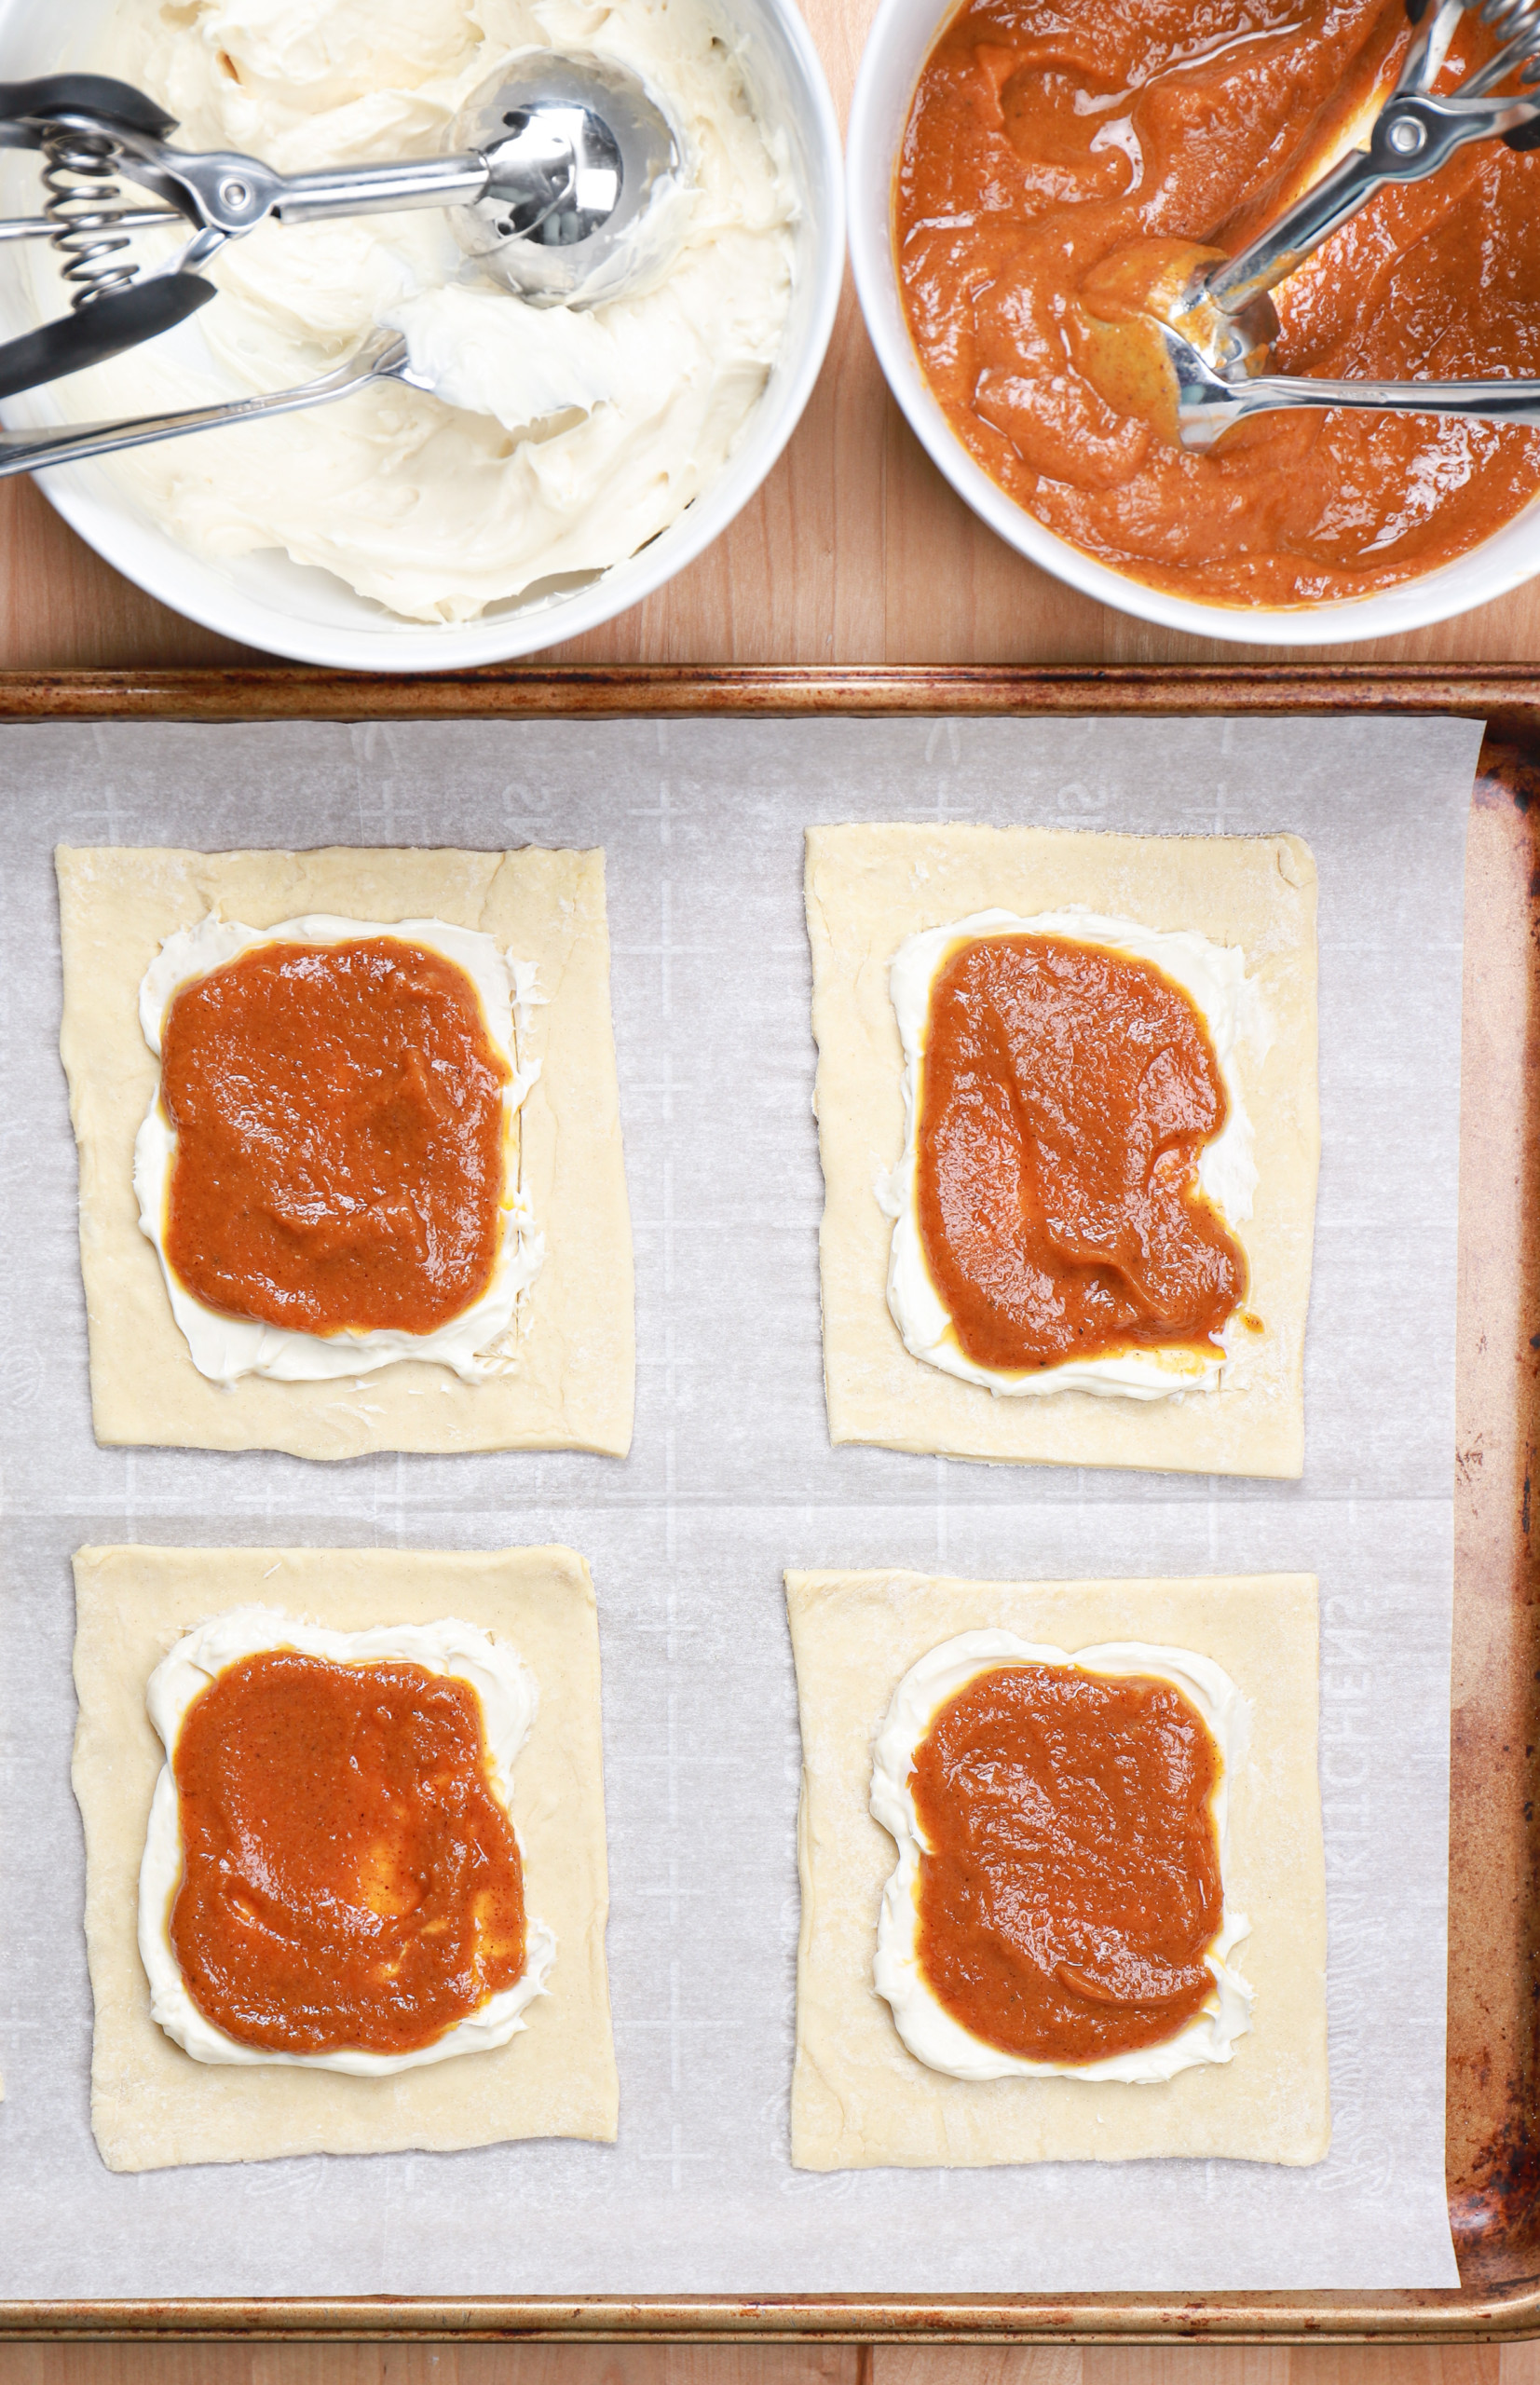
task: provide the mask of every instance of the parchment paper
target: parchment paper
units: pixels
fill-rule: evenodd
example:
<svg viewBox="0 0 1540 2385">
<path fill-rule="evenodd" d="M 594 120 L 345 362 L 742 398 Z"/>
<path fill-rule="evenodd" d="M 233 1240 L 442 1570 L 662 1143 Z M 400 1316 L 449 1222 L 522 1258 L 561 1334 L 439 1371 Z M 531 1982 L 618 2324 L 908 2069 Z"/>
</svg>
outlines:
<svg viewBox="0 0 1540 2385">
<path fill-rule="evenodd" d="M 3 1339 L 7 1572 L 0 1641 L 0 2286 L 3 2296 L 730 2291 L 734 2293 L 1432 2286 L 1456 2283 L 1442 2184 L 1447 1778 L 1461 913 L 1465 821 L 1479 731 L 1468 722 L 1337 721 L 26 727 L 0 731 L 6 823 Z M 284 1456 L 96 1449 L 89 1427 L 49 851 L 53 842 L 603 844 L 608 849 L 616 1027 L 638 1270 L 638 1424 L 633 1457 L 374 1458 L 325 1470 Z M 613 1917 L 608 1937 L 622 2098 L 619 2146 L 528 2145 L 474 2152 L 108 2176 L 89 2136 L 80 1832 L 69 1788 L 73 1547 L 112 1539 L 471 1547 L 568 1541 L 593 1563 L 603 1637 Z M 821 1390 L 808 956 L 801 914 L 801 831 L 807 821 L 920 817 L 1193 832 L 1298 830 L 1320 863 L 1323 1162 L 1306 1377 L 1307 1468 L 1300 1485 L 978 1466 L 827 1445 Z M 784 1566 L 914 1566 L 1015 1577 L 1304 1570 L 1321 1576 L 1334 2149 L 1315 2171 L 1221 2162 L 811 2175 L 789 2168 L 787 2119 L 797 1901 L 793 1843 L 799 1747 L 780 1576 Z"/>
</svg>

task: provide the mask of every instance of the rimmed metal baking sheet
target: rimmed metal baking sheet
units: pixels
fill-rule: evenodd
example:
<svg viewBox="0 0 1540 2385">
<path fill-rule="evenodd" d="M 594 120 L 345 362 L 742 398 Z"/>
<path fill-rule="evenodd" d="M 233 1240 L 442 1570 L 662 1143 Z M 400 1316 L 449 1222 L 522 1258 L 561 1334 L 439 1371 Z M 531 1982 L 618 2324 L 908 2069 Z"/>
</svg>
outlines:
<svg viewBox="0 0 1540 2385">
<path fill-rule="evenodd" d="M 1530 797 L 1540 786 L 1540 684 L 1519 671 L 1426 674 L 1261 669 L 1248 671 L 1081 673 L 525 673 L 417 682 L 343 682 L 301 673 L 75 675 L 0 680 L 0 717 L 401 718 L 663 713 L 1145 713 L 1459 711 L 1492 723 L 1468 840 L 1457 1447 L 1456 1694 L 1448 2117 L 1451 2208 L 1465 2281 L 1459 2292 L 1372 2296 L 631 2297 L 20 2303 L 0 2306 L 0 2331 L 17 2335 L 210 2334 L 385 2335 L 1097 2340 L 1165 2337 L 1437 2340 L 1540 2332 L 1540 2229 L 1535 2226 L 1533 1913 L 1530 1801 L 1535 1659 L 1528 1533 L 1533 1436 L 1535 1203 L 1530 1161 L 1540 1108 L 1540 1060 L 1531 1049 L 1540 870 Z"/>
</svg>

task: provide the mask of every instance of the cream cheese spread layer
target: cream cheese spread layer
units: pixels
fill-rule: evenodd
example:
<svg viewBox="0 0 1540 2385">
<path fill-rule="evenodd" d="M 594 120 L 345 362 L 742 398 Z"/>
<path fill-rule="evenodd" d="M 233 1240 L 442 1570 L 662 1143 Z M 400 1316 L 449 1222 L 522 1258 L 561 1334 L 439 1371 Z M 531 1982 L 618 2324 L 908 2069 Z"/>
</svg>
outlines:
<svg viewBox="0 0 1540 2385">
<path fill-rule="evenodd" d="M 1139 2084 L 1162 2083 L 1186 2068 L 1231 2061 L 1235 2039 L 1249 2031 L 1253 1989 L 1228 1963 L 1233 1950 L 1250 1931 L 1249 1920 L 1231 1903 L 1228 1781 L 1245 1751 L 1250 1710 L 1229 1677 L 1215 1661 L 1189 1651 L 1132 1642 L 1099 1643 L 1074 1653 L 1028 1642 L 1002 1629 L 961 1633 L 920 1657 L 900 1682 L 876 1743 L 869 1810 L 898 1845 L 898 1860 L 882 1895 L 873 1976 L 877 1992 L 889 2002 L 899 2035 L 910 2053 L 932 2069 L 966 2080 L 1055 2076 Z M 1211 1806 L 1219 1843 L 1224 1901 L 1221 1929 L 1205 1959 L 1214 1977 L 1214 1989 L 1200 2013 L 1165 2042 L 1081 2065 L 1028 2060 L 1002 2051 L 968 2031 L 936 1998 L 918 1955 L 920 1857 L 927 1850 L 909 1786 L 917 1751 L 939 1710 L 982 1672 L 1015 1662 L 1076 1668 L 1091 1674 L 1156 1677 L 1171 1683 L 1196 1709 L 1216 1742 L 1222 1764 Z"/>
<path fill-rule="evenodd" d="M 903 1045 L 904 1150 L 894 1168 L 875 1187 L 879 1203 L 893 1222 L 887 1283 L 888 1304 L 906 1347 L 916 1357 L 961 1379 L 1005 1396 L 1043 1396 L 1066 1391 L 1148 1399 L 1220 1388 L 1231 1356 L 1190 1347 L 1136 1349 L 1015 1372 L 981 1367 L 964 1354 L 926 1263 L 917 1208 L 917 1124 L 932 989 L 936 976 L 961 943 L 992 935 L 1041 934 L 1067 938 L 1152 963 L 1187 993 L 1202 1015 L 1218 1061 L 1229 1105 L 1224 1128 L 1199 1154 L 1200 1189 L 1245 1247 L 1238 1228 L 1250 1217 L 1258 1176 L 1252 1153 L 1254 1138 L 1235 1068 L 1236 1048 L 1244 1040 L 1261 1056 L 1270 1040 L 1264 1006 L 1239 948 L 1221 947 L 1193 931 L 1160 931 L 1078 906 L 1026 917 L 993 908 L 909 936 L 891 963 L 890 988 Z"/>
<path fill-rule="evenodd" d="M 334 945 L 381 937 L 422 945 L 460 968 L 475 987 L 489 1039 L 511 1072 L 504 1088 L 505 1159 L 501 1237 L 487 1289 L 457 1316 L 425 1335 L 388 1329 L 314 1335 L 215 1311 L 192 1295 L 169 1261 L 164 1237 L 177 1139 L 157 1086 L 135 1141 L 133 1179 L 142 1230 L 156 1247 L 174 1316 L 199 1373 L 226 1383 L 251 1373 L 293 1382 L 364 1375 L 406 1357 L 443 1364 L 466 1383 L 483 1382 L 512 1367 L 519 1307 L 544 1262 L 544 1239 L 519 1182 L 516 1117 L 541 1068 L 538 1058 L 521 1066 L 519 1042 L 532 1009 L 545 1000 L 536 989 L 536 965 L 501 953 L 491 935 L 430 919 L 381 924 L 315 913 L 260 931 L 212 915 L 168 938 L 142 981 L 139 1008 L 142 1031 L 158 1059 L 166 1013 L 176 991 L 258 946 L 277 944 Z"/>
<path fill-rule="evenodd" d="M 221 293 L 196 326 L 218 370 L 199 362 L 195 334 L 144 345 L 61 384 L 60 402 L 75 419 L 143 416 L 298 385 L 343 363 L 377 325 L 401 330 L 432 395 L 387 380 L 331 406 L 136 450 L 104 465 L 133 502 L 196 554 L 212 562 L 279 548 L 412 620 L 461 622 L 494 604 L 604 571 L 654 538 L 718 477 L 743 434 L 779 352 L 790 303 L 797 201 L 784 134 L 756 119 L 733 37 L 701 0 L 118 0 L 89 51 L 65 62 L 116 75 L 149 92 L 178 119 L 177 146 L 252 153 L 284 172 L 437 154 L 464 102 L 519 54 L 543 48 L 615 62 L 637 75 L 668 118 L 683 157 L 678 185 L 666 178 L 641 223 L 645 269 L 628 292 L 583 309 L 530 306 L 467 263 L 442 210 L 261 227 L 217 256 L 209 270 Z M 64 309 L 51 252 L 32 262 L 40 318 Z M 174 254 L 179 237 L 135 236 L 146 264 Z"/>
<path fill-rule="evenodd" d="M 400 1660 L 469 1682 L 481 1704 L 491 1785 L 512 1824 L 512 1767 L 532 1726 L 538 1700 L 536 1679 L 511 1648 L 468 1623 L 451 1617 L 425 1626 L 390 1625 L 351 1634 L 293 1619 L 279 1610 L 249 1605 L 203 1622 L 178 1642 L 156 1669 L 146 1688 L 148 1713 L 167 1752 L 153 1798 L 139 1885 L 138 1942 L 151 1991 L 151 2018 L 194 2059 L 207 2064 L 271 2065 L 381 2076 L 499 2046 L 528 2025 L 522 2015 L 533 1997 L 544 1994 L 556 1952 L 556 1938 L 546 1925 L 526 1915 L 525 1966 L 515 1985 L 494 1995 L 431 2045 L 399 2056 L 345 2049 L 323 2054 L 299 2055 L 245 2046 L 205 2018 L 189 1994 L 170 1938 L 170 1918 L 184 1870 L 179 1802 L 172 1760 L 182 1723 L 192 1704 L 219 1674 L 249 1656 L 282 1648 L 339 1663 Z"/>
</svg>

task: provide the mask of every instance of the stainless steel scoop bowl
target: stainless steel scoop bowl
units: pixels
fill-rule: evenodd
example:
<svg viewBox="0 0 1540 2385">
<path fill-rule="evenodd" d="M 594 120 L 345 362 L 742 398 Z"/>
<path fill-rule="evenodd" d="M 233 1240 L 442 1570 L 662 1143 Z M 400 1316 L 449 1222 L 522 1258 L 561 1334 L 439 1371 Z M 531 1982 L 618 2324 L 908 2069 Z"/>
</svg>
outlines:
<svg viewBox="0 0 1540 2385">
<path fill-rule="evenodd" d="M 450 225 L 468 257 L 535 304 L 579 303 L 591 295 L 608 295 L 630 278 L 628 251 L 663 178 L 679 173 L 678 151 L 667 119 L 635 78 L 609 62 L 536 52 L 515 61 L 471 98 L 452 129 L 454 144 L 485 157 L 492 171 L 483 195 L 450 211 Z"/>
</svg>

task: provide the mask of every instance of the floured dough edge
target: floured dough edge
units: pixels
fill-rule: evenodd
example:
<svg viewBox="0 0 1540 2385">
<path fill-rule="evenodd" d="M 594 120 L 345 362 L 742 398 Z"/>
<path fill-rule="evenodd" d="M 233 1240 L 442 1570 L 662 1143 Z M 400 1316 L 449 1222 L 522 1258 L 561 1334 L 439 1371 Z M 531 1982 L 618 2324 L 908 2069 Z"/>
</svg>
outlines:
<svg viewBox="0 0 1540 2385">
<path fill-rule="evenodd" d="M 72 1776 L 86 1838 L 86 1938 L 95 2014 L 91 2061 L 91 2122 L 105 2166 L 117 2172 L 314 2154 L 453 2149 L 548 2135 L 613 2141 L 619 2105 L 605 1949 L 608 1905 L 596 1611 L 587 1563 L 563 1547 L 472 1551 L 105 1547 L 76 1552 L 75 1672 L 79 1706 Z M 260 1602 L 347 1632 L 459 1615 L 513 1646 L 540 1683 L 539 1707 L 513 1778 L 529 1906 L 548 1923 L 559 1944 L 547 1995 L 529 2007 L 527 2028 L 501 2047 L 377 2079 L 293 2066 L 209 2067 L 190 2060 L 155 2024 L 136 1940 L 135 1886 L 162 1751 L 144 1707 L 146 1683 L 159 1659 L 201 1619 Z"/>
<path fill-rule="evenodd" d="M 1326 2158 L 1330 2139 L 1327 2033 L 1325 1866 L 1317 1773 L 1318 1642 L 1316 1581 L 1307 1574 L 1035 1583 L 969 1581 L 899 1571 L 788 1573 L 785 1579 L 803 1745 L 797 1837 L 801 1897 L 790 2150 L 794 2166 L 819 2171 L 877 2167 L 971 2167 L 1049 2160 L 1223 2158 L 1309 2166 Z M 965 2082 L 927 2068 L 906 2050 L 871 1978 L 881 1898 L 893 1865 L 893 1842 L 868 1811 L 873 1746 L 900 1680 L 921 1655 L 962 1632 L 997 1629 L 1069 1650 L 1134 1639 L 1207 1655 L 1252 1704 L 1251 1738 L 1231 1786 L 1229 1891 L 1252 1919 L 1245 1969 L 1255 1994 L 1251 2025 L 1229 2064 L 1188 2069 L 1162 2085 L 1034 2077 Z"/>
<path fill-rule="evenodd" d="M 805 900 L 813 973 L 812 1029 L 819 1054 L 815 1099 L 825 1196 L 819 1239 L 825 1392 L 831 1440 L 982 1460 L 1298 1478 L 1303 1465 L 1303 1353 L 1319 1152 L 1315 860 L 1299 838 L 1146 838 L 1069 830 L 893 825 L 811 827 L 806 837 Z M 1245 1237 L 1251 1275 L 1246 1302 L 1264 1321 L 1217 1392 L 1141 1403 L 1076 1392 L 1015 1401 L 944 1374 L 906 1351 L 885 1299 L 891 1230 L 874 1190 L 904 1149 L 903 1051 L 886 981 L 893 954 L 909 934 L 995 907 L 1029 917 L 1075 905 L 1165 931 L 1184 927 L 1244 952 L 1274 1037 L 1262 1063 L 1243 1052 L 1238 1072 L 1254 1131 L 1259 1186 Z"/>
<path fill-rule="evenodd" d="M 609 997 L 603 852 L 330 848 L 306 852 L 61 847 L 56 855 L 65 982 L 61 1040 L 80 1165 L 80 1244 L 89 1342 L 93 1424 L 99 1443 L 274 1449 L 314 1459 L 346 1459 L 378 1450 L 448 1452 L 571 1447 L 621 1457 L 629 1451 L 634 1403 L 634 1271 Z M 137 1018 L 138 981 L 166 937 L 212 910 L 259 927 L 317 911 L 390 923 L 425 916 L 480 930 L 536 966 L 547 1004 L 533 1011 L 529 1038 L 541 1071 L 520 1112 L 524 1180 L 547 1245 L 515 1370 L 496 1383 L 460 1383 L 440 1367 L 410 1359 L 357 1381 L 283 1383 L 250 1376 L 228 1387 L 200 1377 L 175 1326 L 154 1251 L 140 1231 L 132 1186 L 132 1147 L 157 1078 Z"/>
</svg>

